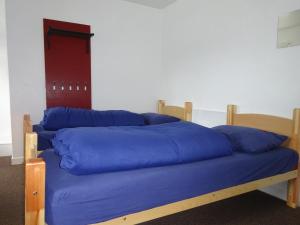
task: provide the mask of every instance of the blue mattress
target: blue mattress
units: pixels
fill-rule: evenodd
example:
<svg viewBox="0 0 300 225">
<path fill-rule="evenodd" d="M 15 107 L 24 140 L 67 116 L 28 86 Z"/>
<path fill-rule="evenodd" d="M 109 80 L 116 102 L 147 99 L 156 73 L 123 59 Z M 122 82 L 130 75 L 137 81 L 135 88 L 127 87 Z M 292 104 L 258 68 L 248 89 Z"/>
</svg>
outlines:
<svg viewBox="0 0 300 225">
<path fill-rule="evenodd" d="M 236 153 L 230 156 L 197 162 L 177 165 L 134 170 L 128 171 L 106 173 L 80 176 L 72 175 L 59 167 L 59 157 L 51 150 L 43 151 L 42 156 L 46 162 L 47 167 L 46 182 L 46 222 L 50 225 L 83 225 L 101 222 L 114 218 L 174 202 L 190 198 L 218 190 L 274 175 L 287 172 L 295 168 L 298 161 L 298 156 L 294 151 L 286 149 L 280 148 L 273 151 L 258 154 Z"/>
</svg>

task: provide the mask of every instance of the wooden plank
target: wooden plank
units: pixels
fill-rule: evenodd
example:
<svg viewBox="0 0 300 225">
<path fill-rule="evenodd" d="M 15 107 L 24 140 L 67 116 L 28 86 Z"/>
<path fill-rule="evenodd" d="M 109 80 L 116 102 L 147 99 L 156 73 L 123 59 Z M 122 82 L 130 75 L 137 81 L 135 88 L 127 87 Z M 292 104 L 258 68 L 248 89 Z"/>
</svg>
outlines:
<svg viewBox="0 0 300 225">
<path fill-rule="evenodd" d="M 25 225 L 44 225 L 45 221 L 44 215 L 45 195 L 45 162 L 40 158 L 36 158 L 34 159 L 30 159 L 26 161 L 25 168 Z"/>
<path fill-rule="evenodd" d="M 284 135 L 291 137 L 292 135 L 293 125 L 293 121 L 290 119 L 267 115 L 259 114 L 235 114 L 234 119 L 234 125 L 241 126 L 251 127 L 259 129 L 276 133 Z"/>
<path fill-rule="evenodd" d="M 193 106 L 192 102 L 185 102 L 184 108 L 185 112 L 184 119 L 186 121 L 192 121 L 192 112 Z"/>
<path fill-rule="evenodd" d="M 290 172 L 263 179 L 258 180 L 244 184 L 232 187 L 193 198 L 173 203 L 159 207 L 136 213 L 110 220 L 105 222 L 94 224 L 92 225 L 132 225 L 144 222 L 183 211 L 197 207 L 214 202 L 235 196 L 255 190 L 278 183 L 289 180 L 294 179 L 297 175 L 297 170 L 295 170 Z"/>
<path fill-rule="evenodd" d="M 159 114 L 163 114 L 163 108 L 165 107 L 166 103 L 164 100 L 159 100 L 158 103 L 158 112 Z"/>
<path fill-rule="evenodd" d="M 25 152 L 25 147 L 26 139 L 25 141 L 26 135 L 26 133 L 31 133 L 33 131 L 32 124 L 30 117 L 30 115 L 29 114 L 25 114 L 23 117 L 23 148 Z"/>
<path fill-rule="evenodd" d="M 288 182 L 287 199 L 287 205 L 292 208 L 296 208 L 298 203 L 299 197 L 300 177 L 300 163 L 298 166 L 298 175 L 295 179 L 291 180 Z M 290 147 L 298 151 L 299 154 L 300 150 L 300 109 L 295 109 L 293 115 L 293 124 L 292 137 L 290 143 Z"/>
<path fill-rule="evenodd" d="M 162 114 L 173 116 L 183 120 L 185 120 L 185 111 L 183 107 L 173 106 L 165 106 L 162 111 Z"/>
<path fill-rule="evenodd" d="M 297 208 L 297 206 L 299 195 L 299 179 L 297 178 L 293 179 L 288 181 L 287 198 L 287 205 L 292 208 Z"/>
<path fill-rule="evenodd" d="M 33 159 L 37 157 L 37 134 L 35 133 L 26 133 L 25 136 L 25 151 L 24 153 L 25 161 L 29 159 Z"/>
<path fill-rule="evenodd" d="M 227 108 L 227 125 L 233 125 L 234 123 L 234 117 L 236 113 L 237 109 L 237 106 L 235 105 L 228 105 Z"/>
<path fill-rule="evenodd" d="M 296 149 L 300 154 L 300 109 L 295 109 L 293 113 L 293 120 L 292 135 L 292 139 L 290 145 L 291 148 Z"/>
<path fill-rule="evenodd" d="M 168 115 L 176 117 L 182 120 L 189 121 L 193 120 L 192 119 L 192 103 L 190 102 L 185 102 L 185 103 L 184 107 L 166 105 L 166 102 L 163 100 L 159 100 L 158 103 L 158 113 L 166 115 Z"/>
<path fill-rule="evenodd" d="M 32 123 L 30 117 L 30 115 L 29 114 L 25 114 L 23 118 L 23 132 L 24 134 L 28 132 L 32 132 L 33 131 L 32 128 Z"/>
</svg>

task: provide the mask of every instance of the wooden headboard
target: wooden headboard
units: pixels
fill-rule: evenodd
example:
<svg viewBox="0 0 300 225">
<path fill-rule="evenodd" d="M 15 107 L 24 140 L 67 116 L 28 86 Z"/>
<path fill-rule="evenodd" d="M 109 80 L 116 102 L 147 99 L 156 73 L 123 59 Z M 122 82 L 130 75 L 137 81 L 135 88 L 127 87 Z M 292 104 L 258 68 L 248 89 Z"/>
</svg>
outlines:
<svg viewBox="0 0 300 225">
<path fill-rule="evenodd" d="M 158 103 L 158 113 L 162 114 L 167 115 L 173 116 L 186 121 L 191 121 L 192 119 L 192 102 L 185 102 L 184 107 L 166 105 L 166 102 L 163 100 L 159 100 Z"/>
<path fill-rule="evenodd" d="M 293 118 L 291 119 L 280 117 L 270 115 L 258 114 L 237 114 L 237 105 L 228 105 L 227 110 L 227 124 L 230 125 L 243 126 L 255 128 L 284 135 L 289 137 L 289 139 L 285 146 L 295 150 L 300 153 L 300 109 L 294 109 Z"/>
</svg>

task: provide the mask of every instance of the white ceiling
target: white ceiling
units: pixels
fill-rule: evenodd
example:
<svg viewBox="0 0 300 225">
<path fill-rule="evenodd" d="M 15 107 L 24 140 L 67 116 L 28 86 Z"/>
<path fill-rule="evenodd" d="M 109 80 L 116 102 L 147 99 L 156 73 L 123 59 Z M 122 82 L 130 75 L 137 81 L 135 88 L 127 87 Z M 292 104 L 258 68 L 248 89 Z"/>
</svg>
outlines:
<svg viewBox="0 0 300 225">
<path fill-rule="evenodd" d="M 161 9 L 166 7 L 171 4 L 175 2 L 177 0 L 124 0 L 127 1 L 132 2 L 148 6 L 155 8 Z"/>
</svg>

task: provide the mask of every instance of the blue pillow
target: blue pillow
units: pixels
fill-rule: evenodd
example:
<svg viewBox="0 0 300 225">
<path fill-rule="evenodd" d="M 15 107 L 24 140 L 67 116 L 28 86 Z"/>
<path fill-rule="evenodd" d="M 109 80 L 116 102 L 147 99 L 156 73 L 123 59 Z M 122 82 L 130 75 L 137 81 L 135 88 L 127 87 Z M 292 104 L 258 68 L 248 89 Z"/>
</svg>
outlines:
<svg viewBox="0 0 300 225">
<path fill-rule="evenodd" d="M 224 126 L 219 126 L 212 128 L 224 134 L 229 139 L 232 144 L 234 150 L 237 151 L 252 153 L 266 152 L 271 150 L 282 145 L 284 141 L 287 141 L 287 136 L 280 135 L 275 133 L 264 131 L 258 129 L 246 127 L 236 126 L 222 125 Z"/>
<path fill-rule="evenodd" d="M 96 127 L 119 126 L 138 126 L 145 125 L 143 116 L 139 114 L 121 110 L 115 110 L 101 111 L 82 109 L 75 108 L 57 107 L 53 107 L 55 108 L 50 108 L 44 111 L 44 117 L 41 123 L 45 130 L 57 130 L 65 128 L 86 127 Z"/>
<path fill-rule="evenodd" d="M 155 113 L 145 113 L 141 114 L 144 116 L 146 126 L 147 125 L 163 124 L 166 123 L 176 122 L 180 121 L 180 119 L 175 117 L 161 114 Z"/>
</svg>

